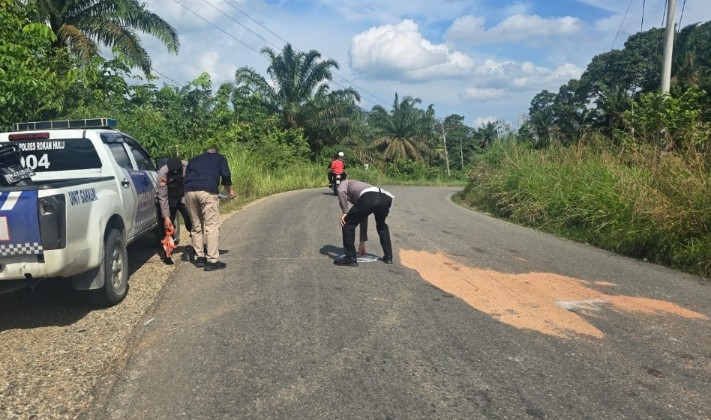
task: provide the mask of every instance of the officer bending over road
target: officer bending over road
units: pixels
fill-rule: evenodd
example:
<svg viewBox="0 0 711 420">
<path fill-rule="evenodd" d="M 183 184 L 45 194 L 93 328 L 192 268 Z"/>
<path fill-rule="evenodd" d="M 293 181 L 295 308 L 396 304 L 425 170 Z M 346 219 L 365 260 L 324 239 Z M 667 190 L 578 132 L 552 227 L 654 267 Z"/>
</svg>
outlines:
<svg viewBox="0 0 711 420">
<path fill-rule="evenodd" d="M 158 170 L 158 185 L 156 190 L 159 203 L 165 231 L 174 230 L 173 221 L 179 211 L 186 227 L 189 232 L 192 230 L 192 224 L 191 217 L 185 204 L 184 193 L 184 178 L 186 170 L 187 161 L 172 157 Z M 191 245 L 186 248 L 187 256 L 191 261 L 194 254 Z M 170 259 L 166 255 L 165 260 Z"/>
<path fill-rule="evenodd" d="M 232 188 L 231 175 L 227 160 L 224 156 L 218 153 L 216 147 L 210 147 L 203 153 L 195 157 L 188 162 L 184 183 L 185 198 L 187 207 L 192 219 L 192 244 L 196 253 L 195 266 L 204 268 L 204 272 L 226 268 L 226 263 L 219 261 L 219 230 L 221 222 L 219 207 L 219 184 L 223 185 L 227 196 L 231 199 L 237 196 Z"/>
<path fill-rule="evenodd" d="M 392 248 L 388 226 L 386 221 L 394 196 L 387 191 L 358 180 L 347 179 L 338 186 L 338 198 L 342 213 L 340 219 L 342 230 L 343 245 L 345 253 L 343 257 L 335 260 L 334 264 L 341 266 L 349 266 L 354 267 L 358 266 L 355 244 L 355 227 L 360 224 L 360 239 L 359 250 L 360 254 L 365 254 L 365 242 L 367 238 L 368 216 L 374 213 L 376 228 L 384 254 L 381 261 L 391 265 L 393 261 Z M 349 210 L 347 205 L 350 201 L 353 205 Z"/>
</svg>

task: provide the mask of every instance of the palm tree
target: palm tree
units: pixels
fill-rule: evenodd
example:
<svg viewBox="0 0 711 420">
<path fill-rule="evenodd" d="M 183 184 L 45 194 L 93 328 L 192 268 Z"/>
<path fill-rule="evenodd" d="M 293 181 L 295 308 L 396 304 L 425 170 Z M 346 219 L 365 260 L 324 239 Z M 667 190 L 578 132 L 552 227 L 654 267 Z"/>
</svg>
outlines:
<svg viewBox="0 0 711 420">
<path fill-rule="evenodd" d="M 343 90 L 337 90 L 324 95 L 317 96 L 302 108 L 302 122 L 306 136 L 310 139 L 313 151 L 318 152 L 325 147 L 344 143 L 344 140 L 351 140 L 361 118 L 362 110 L 355 102 L 350 92 Z"/>
<path fill-rule="evenodd" d="M 52 45 L 57 48 L 66 48 L 87 64 L 93 57 L 99 55 L 99 49 L 101 45 L 113 48 L 125 56 L 131 66 L 140 68 L 145 74 L 150 74 L 151 61 L 135 30 L 155 36 L 163 42 L 171 53 L 177 53 L 179 47 L 178 32 L 159 16 L 147 10 L 144 4 L 134 0 L 29 0 L 35 3 L 38 11 L 38 20 L 46 22 L 51 28 L 57 38 Z"/>
<path fill-rule="evenodd" d="M 596 124 L 601 129 L 614 141 L 617 137 L 616 130 L 623 128 L 623 120 L 622 116 L 624 112 L 632 108 L 633 100 L 625 88 L 619 85 L 608 86 L 601 83 L 599 96 L 595 99 L 596 109 Z"/>
<path fill-rule="evenodd" d="M 372 147 L 381 152 L 383 157 L 387 161 L 394 161 L 400 159 L 410 159 L 424 161 L 426 156 L 430 156 L 434 151 L 430 141 L 433 135 L 434 113 L 432 105 L 426 110 L 421 110 L 415 106 L 421 102 L 420 98 L 404 97 L 400 102 L 396 93 L 391 112 L 387 112 L 381 105 L 374 106 L 370 112 L 369 123 L 374 131 L 375 136 Z"/>
<path fill-rule="evenodd" d="M 494 122 L 488 121 L 476 130 L 479 137 L 480 143 L 480 147 L 483 149 L 490 147 L 494 142 L 498 140 L 499 136 L 499 121 Z"/>
<path fill-rule="evenodd" d="M 312 150 L 317 151 L 326 143 L 333 143 L 333 139 L 321 139 L 336 127 L 346 127 L 350 119 L 344 117 L 360 99 L 358 92 L 351 88 L 330 91 L 327 82 L 332 80 L 332 69 L 339 69 L 338 63 L 334 59 L 321 60 L 321 54 L 314 49 L 305 53 L 295 51 L 291 45 L 287 43 L 279 54 L 267 46 L 260 51 L 270 59 L 271 63 L 267 70 L 271 83 L 253 69 L 248 67 L 239 68 L 235 74 L 237 88 L 246 87 L 257 96 L 269 111 L 280 115 L 285 128 L 303 128 L 309 138 Z"/>
</svg>

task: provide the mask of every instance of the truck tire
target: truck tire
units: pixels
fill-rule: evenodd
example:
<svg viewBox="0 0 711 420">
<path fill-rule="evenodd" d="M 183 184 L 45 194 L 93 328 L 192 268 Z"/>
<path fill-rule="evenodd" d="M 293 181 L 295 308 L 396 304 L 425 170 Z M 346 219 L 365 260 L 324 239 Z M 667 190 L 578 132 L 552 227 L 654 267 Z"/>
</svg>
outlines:
<svg viewBox="0 0 711 420">
<path fill-rule="evenodd" d="M 112 229 L 106 237 L 104 248 L 104 253 L 102 262 L 98 270 L 97 276 L 103 277 L 104 285 L 98 289 L 86 291 L 90 303 L 99 306 L 112 306 L 122 301 L 128 293 L 128 259 L 125 241 L 122 234 L 116 229 Z"/>
</svg>

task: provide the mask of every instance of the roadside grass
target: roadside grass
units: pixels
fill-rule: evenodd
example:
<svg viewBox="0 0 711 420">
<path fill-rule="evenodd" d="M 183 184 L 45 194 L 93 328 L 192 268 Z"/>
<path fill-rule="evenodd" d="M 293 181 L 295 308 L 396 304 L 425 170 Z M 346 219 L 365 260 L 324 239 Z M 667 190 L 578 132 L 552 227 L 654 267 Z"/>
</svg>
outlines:
<svg viewBox="0 0 711 420">
<path fill-rule="evenodd" d="M 233 149 L 224 150 L 220 152 L 225 155 L 228 160 L 232 174 L 233 187 L 237 193 L 237 199 L 227 202 L 223 202 L 222 211 L 229 212 L 251 201 L 274 194 L 287 191 L 310 188 L 328 188 L 328 182 L 326 168 L 309 162 L 302 162 L 275 168 L 269 167 L 260 159 L 243 150 Z M 443 175 L 436 177 L 415 174 L 407 177 L 389 177 L 381 171 L 373 167 L 366 169 L 361 166 L 347 169 L 348 178 L 357 179 L 375 185 L 444 185 L 465 186 L 464 176 L 454 177 L 447 177 Z"/>
<path fill-rule="evenodd" d="M 480 157 L 469 174 L 469 181 L 459 198 L 465 204 L 524 225 L 539 229 L 625 255 L 643 259 L 707 277 L 711 274 L 711 176 L 708 157 L 694 151 L 683 153 L 661 153 L 650 147 L 638 145 L 613 147 L 590 144 L 534 150 L 519 144 L 499 144 Z"/>
</svg>

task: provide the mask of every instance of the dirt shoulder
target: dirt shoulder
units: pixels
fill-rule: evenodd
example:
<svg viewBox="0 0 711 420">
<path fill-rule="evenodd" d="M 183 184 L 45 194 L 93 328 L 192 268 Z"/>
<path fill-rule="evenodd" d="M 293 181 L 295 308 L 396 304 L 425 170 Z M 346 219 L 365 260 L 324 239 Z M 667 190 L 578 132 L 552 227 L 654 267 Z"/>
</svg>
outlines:
<svg viewBox="0 0 711 420">
<path fill-rule="evenodd" d="M 20 419 L 75 419 L 94 402 L 96 385 L 112 381 L 130 355 L 131 338 L 136 328 L 151 322 L 151 309 L 170 280 L 172 271 L 185 262 L 180 260 L 185 246 L 190 239 L 183 227 L 179 246 L 174 253 L 175 266 L 162 262 L 160 245 L 151 234 L 129 246 L 129 293 L 124 301 L 111 308 L 96 308 L 86 303 L 80 294 L 74 291 L 69 280 L 55 279 L 42 282 L 33 291 L 22 290 L 0 296 L 0 418 L 11 420 Z M 261 201 L 257 200 L 248 203 L 235 201 L 223 206 L 223 221 L 245 207 Z"/>
<path fill-rule="evenodd" d="M 43 418 L 47 419 L 74 418 L 91 403 L 94 386 L 108 379 L 112 373 L 121 368 L 126 354 L 126 345 L 135 326 L 148 321 L 143 317 L 161 292 L 175 266 L 167 265 L 160 259 L 156 242 L 147 238 L 129 246 L 130 276 L 128 297 L 121 303 L 111 308 L 99 309 L 86 304 L 67 280 L 46 280 L 33 291 L 24 290 L 0 296 L 0 417 L 7 419 Z"/>
</svg>

